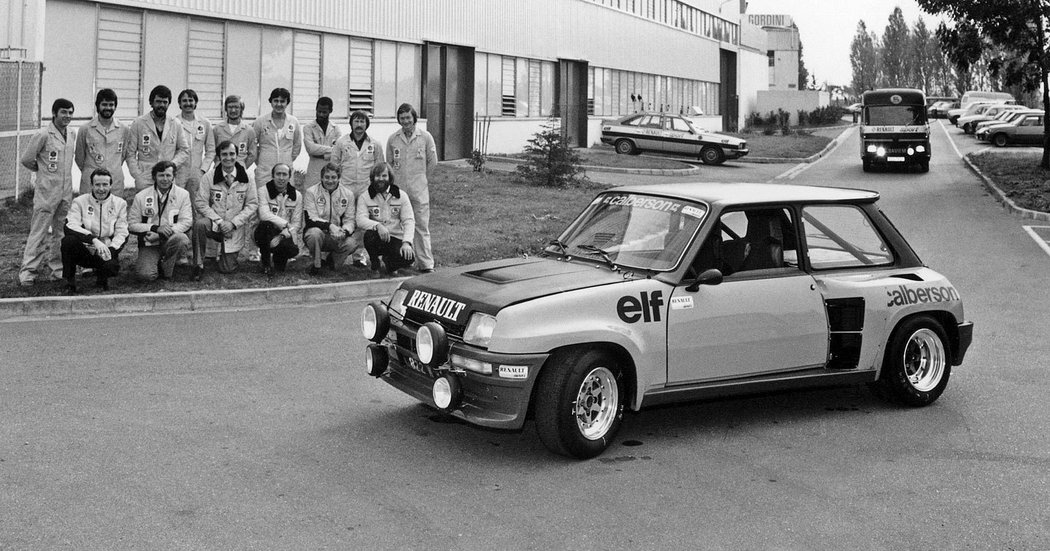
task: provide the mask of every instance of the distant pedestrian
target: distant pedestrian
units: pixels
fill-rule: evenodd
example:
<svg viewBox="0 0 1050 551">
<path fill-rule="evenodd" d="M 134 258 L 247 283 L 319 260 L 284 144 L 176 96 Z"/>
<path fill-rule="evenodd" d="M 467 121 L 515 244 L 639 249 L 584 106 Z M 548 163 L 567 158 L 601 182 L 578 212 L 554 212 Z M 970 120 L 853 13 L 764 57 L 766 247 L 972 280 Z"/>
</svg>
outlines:
<svg viewBox="0 0 1050 551">
<path fill-rule="evenodd" d="M 51 279 L 59 280 L 62 264 L 60 253 L 66 218 L 73 198 L 72 169 L 75 152 L 75 137 L 68 129 L 74 110 L 73 102 L 60 97 L 54 101 L 52 107 L 52 122 L 37 132 L 30 140 L 20 159 L 21 164 L 36 175 L 30 228 L 18 277 L 21 286 L 33 285 L 38 275 L 38 270 L 48 249 L 48 233 L 50 229 L 50 257 Z"/>
</svg>

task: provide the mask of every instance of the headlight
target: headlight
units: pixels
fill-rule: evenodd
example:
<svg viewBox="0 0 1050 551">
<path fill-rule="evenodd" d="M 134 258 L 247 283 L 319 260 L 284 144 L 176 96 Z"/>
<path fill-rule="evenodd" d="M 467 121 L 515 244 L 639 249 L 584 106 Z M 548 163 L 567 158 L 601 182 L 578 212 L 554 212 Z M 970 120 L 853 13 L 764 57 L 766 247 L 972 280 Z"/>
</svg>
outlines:
<svg viewBox="0 0 1050 551">
<path fill-rule="evenodd" d="M 876 151 L 876 146 L 873 144 L 869 144 L 866 149 L 867 152 L 870 153 L 875 153 Z"/>
<path fill-rule="evenodd" d="M 910 146 L 907 150 L 907 155 L 911 156 L 915 154 L 915 149 L 911 147 Z"/>
<path fill-rule="evenodd" d="M 886 156 L 886 152 L 884 147 L 878 147 L 876 151 L 876 155 L 880 157 Z"/>
<path fill-rule="evenodd" d="M 435 380 L 432 389 L 432 397 L 437 407 L 446 412 L 450 412 L 459 407 L 462 399 L 462 389 L 457 378 L 450 375 L 445 375 Z"/>
<path fill-rule="evenodd" d="M 367 373 L 371 376 L 376 377 L 382 376 L 387 370 L 389 363 L 389 357 L 387 349 L 377 344 L 373 343 L 368 346 L 366 350 L 366 360 L 365 365 Z"/>
<path fill-rule="evenodd" d="M 416 335 L 416 352 L 420 362 L 431 367 L 435 367 L 444 364 L 447 359 L 449 348 L 447 336 L 442 326 L 435 322 L 428 322 L 420 327 Z"/>
<path fill-rule="evenodd" d="M 492 315 L 481 313 L 474 313 L 470 318 L 464 332 L 463 338 L 465 343 L 482 347 L 487 347 L 494 331 L 496 324 L 496 318 Z"/>
<path fill-rule="evenodd" d="M 404 302 L 408 295 L 408 291 L 405 289 L 400 287 L 392 294 L 389 304 L 390 310 L 402 316 L 404 312 Z"/>
<path fill-rule="evenodd" d="M 372 302 L 365 306 L 362 312 L 362 333 L 366 339 L 376 343 L 381 342 L 386 335 L 389 329 L 389 316 L 386 307 L 377 302 Z"/>
<path fill-rule="evenodd" d="M 917 145 L 919 146 L 916 146 L 916 151 L 920 153 L 924 153 L 925 151 L 925 146 L 921 145 Z"/>
</svg>

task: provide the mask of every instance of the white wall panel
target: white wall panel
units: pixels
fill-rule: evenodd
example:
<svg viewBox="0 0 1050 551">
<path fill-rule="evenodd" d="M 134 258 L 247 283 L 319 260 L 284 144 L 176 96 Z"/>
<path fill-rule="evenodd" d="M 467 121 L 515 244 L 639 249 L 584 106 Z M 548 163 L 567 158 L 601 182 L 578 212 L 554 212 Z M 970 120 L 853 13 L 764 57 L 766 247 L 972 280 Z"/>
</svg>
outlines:
<svg viewBox="0 0 1050 551">
<path fill-rule="evenodd" d="M 179 92 L 187 86 L 186 63 L 188 52 L 189 20 L 183 15 L 154 12 L 145 12 L 145 31 L 143 35 L 142 89 L 140 102 L 143 114 L 149 110 L 148 94 L 156 85 L 166 85 L 172 92 L 172 101 L 168 111 L 169 116 L 178 114 L 177 97 Z"/>
<path fill-rule="evenodd" d="M 264 99 L 260 104 L 261 89 L 261 54 L 262 34 L 260 26 L 237 23 L 228 23 L 227 28 L 226 71 L 225 95 L 239 95 L 245 103 L 244 115 L 249 118 L 254 118 L 262 106 L 268 106 Z"/>
<path fill-rule="evenodd" d="M 44 71 L 42 76 L 40 114 L 45 119 L 51 119 L 51 106 L 54 100 L 61 97 L 68 99 L 74 103 L 74 116 L 78 119 L 87 119 L 94 115 L 94 79 L 95 61 L 90 54 L 78 56 L 76 55 L 47 55 L 44 59 Z M 45 32 L 45 52 L 95 52 L 97 6 L 78 2 L 62 1 L 48 4 Z M 123 118 L 136 113 L 137 98 L 133 96 L 125 96 L 118 89 L 118 117 Z M 137 66 L 134 86 L 129 93 L 137 95 Z"/>
<path fill-rule="evenodd" d="M 223 90 L 225 27 L 222 23 L 211 20 L 200 20 L 194 19 L 190 21 L 189 40 L 189 49 L 187 65 L 187 77 L 188 87 L 196 92 L 198 99 L 197 113 L 211 119 L 220 119 L 223 115 Z M 173 90 L 173 94 L 178 94 L 179 90 Z"/>
<path fill-rule="evenodd" d="M 315 109 L 317 100 L 320 96 L 321 74 L 321 35 L 316 33 L 296 32 L 294 42 L 293 73 L 291 91 L 295 101 L 292 105 L 294 115 L 304 122 L 315 118 Z"/>
</svg>

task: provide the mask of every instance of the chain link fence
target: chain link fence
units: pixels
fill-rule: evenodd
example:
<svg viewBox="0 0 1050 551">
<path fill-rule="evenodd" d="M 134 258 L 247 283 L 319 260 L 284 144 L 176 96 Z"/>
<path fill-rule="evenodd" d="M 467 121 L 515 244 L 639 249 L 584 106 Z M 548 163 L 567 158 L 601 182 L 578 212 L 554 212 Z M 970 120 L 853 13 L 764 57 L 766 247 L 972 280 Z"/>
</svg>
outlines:
<svg viewBox="0 0 1050 551">
<path fill-rule="evenodd" d="M 19 164 L 20 153 L 32 135 L 40 128 L 41 118 L 41 85 L 42 63 L 36 62 L 0 60 L 0 103 L 3 107 L 0 111 L 0 199 L 24 192 L 30 185 L 32 173 Z"/>
</svg>

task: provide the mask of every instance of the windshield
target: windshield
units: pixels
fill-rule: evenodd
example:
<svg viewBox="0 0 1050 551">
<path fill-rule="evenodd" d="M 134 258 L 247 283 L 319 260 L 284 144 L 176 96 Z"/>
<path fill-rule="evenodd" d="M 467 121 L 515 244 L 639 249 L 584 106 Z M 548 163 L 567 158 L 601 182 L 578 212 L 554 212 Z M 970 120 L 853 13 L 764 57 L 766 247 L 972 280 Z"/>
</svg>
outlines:
<svg viewBox="0 0 1050 551">
<path fill-rule="evenodd" d="M 674 199 L 631 193 L 607 193 L 598 196 L 560 237 L 560 245 L 552 245 L 548 250 L 564 254 L 597 258 L 616 265 L 658 271 L 672 270 L 677 265 L 695 236 L 708 209 L 705 205 Z M 559 246 L 564 244 L 564 252 Z"/>
<path fill-rule="evenodd" d="M 877 126 L 900 126 L 925 125 L 926 121 L 925 110 L 920 106 L 890 105 L 871 105 L 867 107 L 867 113 L 866 117 L 868 125 Z"/>
</svg>

